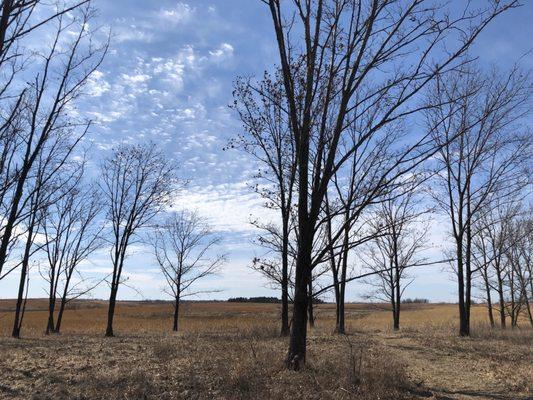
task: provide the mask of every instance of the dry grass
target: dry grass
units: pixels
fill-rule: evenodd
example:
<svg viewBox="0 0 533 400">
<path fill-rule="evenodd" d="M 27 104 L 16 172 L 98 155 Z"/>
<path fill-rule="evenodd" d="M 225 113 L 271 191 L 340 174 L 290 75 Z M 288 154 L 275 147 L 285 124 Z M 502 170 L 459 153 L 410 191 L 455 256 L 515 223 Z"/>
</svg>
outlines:
<svg viewBox="0 0 533 400">
<path fill-rule="evenodd" d="M 377 306 L 358 304 L 348 306 L 348 336 L 333 336 L 334 306 L 321 304 L 317 311 L 317 326 L 309 334 L 308 367 L 301 373 L 287 372 L 283 366 L 287 345 L 286 340 L 278 337 L 279 306 L 267 304 L 211 303 L 185 303 L 180 324 L 181 333 L 171 334 L 171 305 L 164 303 L 146 303 L 124 302 L 117 307 L 115 338 L 103 339 L 106 311 L 104 302 L 78 302 L 67 311 L 61 336 L 43 337 L 46 322 L 45 301 L 31 301 L 25 318 L 22 341 L 9 338 L 12 302 L 0 301 L 0 398 L 13 399 L 362 399 L 438 398 L 443 399 L 521 399 L 532 395 L 533 334 L 530 328 L 513 331 L 490 330 L 485 323 L 485 311 L 481 306 L 473 309 L 473 332 L 470 340 L 455 336 L 456 307 L 452 305 L 408 305 L 402 313 L 402 329 L 398 334 L 390 330 L 390 313 Z"/>
</svg>

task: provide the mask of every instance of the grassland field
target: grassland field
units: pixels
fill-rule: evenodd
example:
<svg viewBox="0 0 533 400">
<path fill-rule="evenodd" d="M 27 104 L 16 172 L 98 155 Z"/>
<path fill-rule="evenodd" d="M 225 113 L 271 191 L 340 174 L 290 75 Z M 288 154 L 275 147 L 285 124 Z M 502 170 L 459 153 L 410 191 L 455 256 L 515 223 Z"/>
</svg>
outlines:
<svg viewBox="0 0 533 400">
<path fill-rule="evenodd" d="M 123 301 L 117 305 L 114 327 L 116 338 L 104 338 L 107 302 L 95 300 L 74 301 L 65 314 L 61 335 L 44 335 L 47 316 L 45 300 L 29 300 L 23 322 L 22 339 L 10 338 L 14 301 L 0 299 L 0 399 L 125 399 L 466 399 L 533 399 L 533 330 L 524 323 L 514 330 L 492 329 L 488 326 L 485 307 L 477 304 L 472 311 L 472 337 L 463 339 L 456 335 L 457 306 L 450 304 L 407 304 L 403 307 L 400 332 L 391 331 L 391 314 L 385 304 L 347 304 L 347 335 L 334 335 L 335 309 L 333 304 L 316 305 L 316 326 L 309 330 L 307 364 L 304 372 L 285 371 L 283 363 L 287 348 L 287 338 L 279 338 L 280 305 L 274 304 L 211 302 L 187 302 L 182 304 L 178 333 L 172 333 L 172 304 L 164 302 L 145 302 Z"/>
</svg>

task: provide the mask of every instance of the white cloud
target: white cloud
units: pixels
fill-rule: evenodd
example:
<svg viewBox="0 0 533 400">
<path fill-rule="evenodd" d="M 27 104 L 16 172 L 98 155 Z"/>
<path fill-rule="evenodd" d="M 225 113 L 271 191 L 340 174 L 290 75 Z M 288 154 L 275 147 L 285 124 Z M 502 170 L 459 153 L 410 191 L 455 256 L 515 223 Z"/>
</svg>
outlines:
<svg viewBox="0 0 533 400">
<path fill-rule="evenodd" d="M 165 21 L 174 24 L 184 23 L 190 19 L 194 12 L 194 9 L 187 4 L 181 2 L 176 4 L 173 8 L 169 9 L 161 9 L 159 13 L 159 17 Z"/>
<path fill-rule="evenodd" d="M 209 53 L 213 59 L 218 60 L 222 60 L 227 59 L 232 57 L 234 52 L 234 49 L 232 45 L 228 43 L 222 43 L 217 49 L 210 51 L 209 52 Z"/>
<path fill-rule="evenodd" d="M 251 218 L 257 218 L 265 222 L 274 220 L 276 216 L 274 211 L 264 208 L 262 199 L 247 186 L 245 182 L 236 182 L 238 183 L 227 184 L 211 185 L 204 187 L 197 186 L 184 189 L 177 197 L 174 204 L 174 209 L 184 209 L 195 210 L 203 217 L 207 219 L 214 229 L 218 231 L 240 233 L 252 233 L 256 232 L 256 228 L 250 224 Z"/>
<path fill-rule="evenodd" d="M 104 73 L 98 70 L 93 72 L 87 81 L 87 95 L 95 97 L 99 97 L 103 94 L 109 91 L 110 85 L 103 77 Z"/>
<path fill-rule="evenodd" d="M 123 23 L 118 23 L 116 27 L 113 28 L 113 42 L 119 43 L 133 41 L 139 42 L 148 43 L 152 42 L 154 38 L 154 33 L 150 32 L 144 28 L 141 28 L 133 24 L 127 25 L 121 24 Z"/>
<path fill-rule="evenodd" d="M 161 57 L 152 58 L 149 66 L 150 66 L 155 76 L 156 75 L 162 80 L 173 85 L 175 89 L 181 89 L 183 86 L 186 69 L 191 72 L 194 72 L 200 68 L 199 62 L 201 61 L 197 55 L 192 45 L 186 45 L 174 56 L 165 58 Z"/>
<path fill-rule="evenodd" d="M 122 74 L 122 78 L 126 81 L 126 83 L 134 85 L 148 81 L 151 78 L 150 75 L 139 73 L 135 73 L 137 74 L 130 75 L 126 74 Z"/>
</svg>

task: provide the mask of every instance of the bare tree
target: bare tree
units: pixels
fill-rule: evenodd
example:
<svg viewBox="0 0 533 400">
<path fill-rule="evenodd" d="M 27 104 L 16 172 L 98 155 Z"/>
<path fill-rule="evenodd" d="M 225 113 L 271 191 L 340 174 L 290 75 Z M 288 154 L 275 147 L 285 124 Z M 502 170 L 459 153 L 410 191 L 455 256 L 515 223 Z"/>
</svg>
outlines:
<svg viewBox="0 0 533 400">
<path fill-rule="evenodd" d="M 147 226 L 153 218 L 171 202 L 171 196 L 175 189 L 176 180 L 173 171 L 174 167 L 157 148 L 153 142 L 142 145 L 121 145 L 114 149 L 112 154 L 104 160 L 101 166 L 101 173 L 102 177 L 100 185 L 107 212 L 107 219 L 112 226 L 111 241 L 111 258 L 113 269 L 110 285 L 110 294 L 107 325 L 105 336 L 113 336 L 113 320 L 118 290 L 120 285 L 123 281 L 122 274 L 128 247 L 142 228 Z"/>
<path fill-rule="evenodd" d="M 234 96 L 234 108 L 237 110 L 246 132 L 232 142 L 232 146 L 238 146 L 253 156 L 260 162 L 261 166 L 256 177 L 261 181 L 255 188 L 266 201 L 266 207 L 279 210 L 281 218 L 281 229 L 277 229 L 272 223 L 255 221 L 254 224 L 266 232 L 271 239 L 277 238 L 280 244 L 274 248 L 281 261 L 281 272 L 279 282 L 281 290 L 282 309 L 281 314 L 281 337 L 289 334 L 289 256 L 289 245 L 291 230 L 291 210 L 293 206 L 293 196 L 296 173 L 296 154 L 286 111 L 286 101 L 283 90 L 283 83 L 279 72 L 273 78 L 266 72 L 264 78 L 259 87 L 255 88 L 249 80 L 239 79 L 235 85 Z M 260 238 L 260 243 L 269 240 Z M 272 259 L 267 263 L 272 265 Z M 272 246 L 267 246 L 272 251 Z M 261 264 L 256 262 L 256 266 Z"/>
<path fill-rule="evenodd" d="M 509 247 L 511 253 L 510 256 L 511 265 L 515 272 L 520 294 L 520 301 L 523 303 L 530 325 L 533 326 L 533 292 L 533 222 L 531 217 L 522 217 L 516 221 L 515 228 L 513 232 L 515 246 Z M 531 207 L 528 214 L 531 215 Z"/>
<path fill-rule="evenodd" d="M 287 362 L 289 368 L 298 369 L 305 363 L 307 330 L 308 285 L 314 263 L 312 257 L 316 231 L 325 196 L 333 176 L 345 163 L 359 146 L 379 135 L 387 125 L 420 111 L 422 107 L 415 101 L 423 89 L 439 75 L 445 73 L 463 63 L 460 57 L 489 22 L 497 15 L 518 3 L 514 1 L 492 3 L 488 9 L 473 13 L 466 10 L 458 16 L 450 15 L 442 8 L 430 1 L 412 0 L 406 2 L 370 0 L 366 1 L 334 0 L 298 1 L 262 0 L 270 9 L 277 41 L 289 122 L 297 160 L 298 251 L 295 269 L 295 291 L 291 334 Z M 403 151 L 398 154 L 390 168 L 384 171 L 381 181 L 383 185 L 393 182 L 432 154 L 427 137 L 411 137 Z M 346 129 L 356 121 L 363 121 L 364 132 L 359 142 L 347 146 L 344 151 L 339 145 L 345 135 Z M 400 56 L 412 62 L 397 62 Z"/>
<path fill-rule="evenodd" d="M 394 331 L 400 329 L 400 316 L 402 296 L 406 288 L 413 282 L 413 278 L 407 274 L 407 267 L 426 264 L 427 260 L 418 255 L 427 247 L 425 240 L 429 225 L 422 218 L 428 211 L 422 208 L 415 198 L 416 194 L 412 190 L 399 197 L 390 199 L 382 204 L 373 222 L 376 229 L 384 229 L 384 233 L 371 242 L 362 260 L 369 270 L 377 272 L 369 282 L 376 289 L 370 294 L 371 298 L 383 300 L 391 304 Z"/>
<path fill-rule="evenodd" d="M 488 309 L 489 322 L 494 326 L 492 292 L 495 291 L 498 299 L 498 308 L 501 328 L 506 328 L 506 286 L 509 271 L 506 256 L 509 251 L 509 247 L 518 245 L 510 242 L 513 237 L 514 222 L 520 211 L 518 205 L 519 198 L 513 199 L 506 199 L 498 200 L 485 209 L 477 220 L 474 229 L 475 234 L 473 238 L 473 256 L 472 263 L 476 271 L 479 271 L 483 281 Z"/>
<path fill-rule="evenodd" d="M 394 198 L 395 192 L 404 191 L 406 185 L 413 186 L 409 180 L 401 180 L 384 184 L 383 175 L 391 166 L 390 162 L 395 160 L 396 155 L 392 148 L 397 140 L 400 140 L 404 132 L 402 127 L 396 124 L 386 131 L 386 135 L 378 135 L 372 140 L 363 140 L 362 135 L 366 132 L 364 126 L 357 125 L 362 121 L 354 121 L 347 129 L 346 135 L 349 139 L 341 144 L 345 151 L 346 146 L 351 146 L 355 143 L 365 143 L 355 148 L 352 155 L 345 165 L 335 172 L 332 179 L 333 189 L 325 195 L 323 218 L 319 225 L 326 225 L 326 232 L 322 234 L 326 243 L 322 244 L 323 251 L 319 252 L 315 258 L 316 262 L 324 258 L 324 252 L 327 248 L 329 263 L 333 278 L 336 307 L 336 322 L 335 333 L 345 334 L 345 308 L 346 284 L 349 277 L 350 259 L 354 254 L 357 247 L 366 242 L 386 233 L 378 227 L 369 226 L 368 221 L 363 218 L 364 214 L 383 202 Z"/>
<path fill-rule="evenodd" d="M 2 181 L 3 185 L 0 195 L 3 216 L 0 227 L 0 277 L 6 277 L 4 267 L 16 236 L 15 227 L 26 218 L 24 202 L 32 197 L 29 188 L 38 189 L 29 183 L 31 171 L 49 142 L 53 142 L 57 131 L 69 131 L 73 139 L 72 151 L 89 127 L 89 122 L 77 120 L 68 114 L 69 106 L 80 95 L 87 80 L 100 64 L 107 50 L 108 42 L 98 44 L 90 23 L 94 14 L 89 1 L 78 2 L 71 6 L 51 11 L 47 17 L 37 21 L 31 16 L 38 13 L 45 15 L 51 8 L 42 1 L 3 1 L 0 25 L 0 66 L 3 80 L 0 91 L 0 107 L 1 111 L 0 136 L 3 143 L 9 143 L 2 150 L 0 158 Z M 34 32 L 40 27 L 49 24 L 55 24 L 55 30 L 47 50 L 31 52 L 21 51 L 25 47 L 18 45 L 19 40 Z M 35 72 L 34 79 L 22 75 L 28 58 L 34 61 L 32 68 Z M 13 82 L 20 82 L 20 78 L 27 82 L 21 90 Z"/>
<path fill-rule="evenodd" d="M 29 215 L 25 222 L 26 227 L 25 236 L 26 236 L 22 252 L 20 264 L 20 278 L 12 332 L 12 337 L 16 338 L 20 338 L 22 326 L 23 316 L 25 308 L 25 301 L 28 288 L 29 280 L 30 258 L 34 251 L 34 243 L 42 220 L 40 210 L 42 206 L 41 197 L 46 190 L 38 177 L 35 184 L 37 189 L 32 192 L 27 206 Z"/>
<path fill-rule="evenodd" d="M 529 96 L 528 80 L 516 68 L 507 77 L 500 77 L 495 73 L 487 75 L 472 67 L 459 70 L 445 79 L 439 79 L 434 86 L 434 98 L 429 101 L 440 101 L 441 107 L 431 109 L 428 113 L 433 138 L 440 148 L 437 159 L 439 172 L 435 181 L 433 196 L 438 206 L 448 214 L 451 222 L 455 256 L 454 269 L 457 274 L 459 305 L 460 336 L 468 336 L 470 332 L 470 312 L 473 276 L 476 271 L 472 261 L 474 229 L 477 219 L 490 210 L 490 203 L 503 202 L 526 184 L 528 176 L 524 169 L 531 145 L 530 136 L 515 132 L 510 126 L 527 112 L 525 105 Z"/>
<path fill-rule="evenodd" d="M 531 326 L 533 326 L 533 240 L 533 220 L 531 216 L 532 209 L 530 205 L 527 210 L 528 215 L 518 220 L 516 232 L 518 243 L 516 247 L 516 252 L 515 260 L 518 260 L 515 264 L 519 275 L 519 281 L 521 286 L 521 290 L 523 294 L 523 300 L 525 304 L 528 318 Z"/>
<path fill-rule="evenodd" d="M 100 234 L 103 228 L 96 220 L 101 210 L 101 203 L 98 192 L 90 186 L 85 186 L 83 180 L 83 165 L 79 165 L 75 178 L 72 182 L 67 182 L 58 190 L 63 192 L 60 198 L 46 209 L 43 221 L 44 248 L 47 260 L 47 266 L 41 269 L 41 274 L 48 283 L 48 294 L 49 302 L 46 334 L 52 333 L 60 333 L 62 319 L 67 303 L 87 293 L 95 284 L 85 285 L 86 281 L 78 271 L 78 265 L 102 245 Z M 57 299 L 59 295 L 60 301 L 56 322 L 55 318 Z"/>
<path fill-rule="evenodd" d="M 20 337 L 25 300 L 25 293 L 29 290 L 27 286 L 31 257 L 42 248 L 42 244 L 37 242 L 37 237 L 41 233 L 44 217 L 44 210 L 51 204 L 55 203 L 61 196 L 59 189 L 64 181 L 58 177 L 62 176 L 58 171 L 64 171 L 68 176 L 68 164 L 65 158 L 69 152 L 70 148 L 62 135 L 58 135 L 53 146 L 46 146 L 39 156 L 31 171 L 28 175 L 27 184 L 30 185 L 28 192 L 30 196 L 23 201 L 24 218 L 21 227 L 23 231 L 20 235 L 25 238 L 21 251 L 21 262 L 10 268 L 8 272 L 20 267 L 20 277 L 18 295 L 16 305 L 12 336 L 16 338 Z"/>
<path fill-rule="evenodd" d="M 12 61 L 16 55 L 12 51 L 16 52 L 17 45 L 20 40 L 39 28 L 46 25 L 67 13 L 79 8 L 91 0 L 86 0 L 75 2 L 60 9 L 54 9 L 49 7 L 49 5 L 39 0 L 7 0 L 2 2 L 2 8 L 0 20 L 0 64 Z M 32 18 L 36 15 L 39 15 L 38 19 Z"/>
<path fill-rule="evenodd" d="M 156 260 L 166 280 L 167 285 L 164 291 L 174 299 L 173 331 L 178 331 L 179 310 L 180 302 L 183 298 L 216 291 L 217 290 L 204 290 L 194 289 L 194 285 L 200 280 L 215 274 L 225 261 L 225 255 L 214 255 L 210 254 L 220 242 L 220 237 L 213 234 L 210 228 L 196 212 L 181 211 L 171 215 L 162 226 L 158 227 L 153 234 L 151 242 Z"/>
</svg>

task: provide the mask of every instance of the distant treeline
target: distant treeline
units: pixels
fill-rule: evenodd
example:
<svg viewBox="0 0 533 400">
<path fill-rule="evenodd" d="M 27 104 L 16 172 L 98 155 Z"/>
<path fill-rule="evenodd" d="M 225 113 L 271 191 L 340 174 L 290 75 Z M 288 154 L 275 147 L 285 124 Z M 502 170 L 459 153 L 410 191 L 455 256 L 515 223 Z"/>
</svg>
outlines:
<svg viewBox="0 0 533 400">
<path fill-rule="evenodd" d="M 273 304 L 281 303 L 281 300 L 276 297 L 259 296 L 257 297 L 232 297 L 227 300 L 230 303 L 275 303 Z M 326 301 L 318 299 L 313 299 L 313 304 L 324 304 Z M 292 300 L 288 302 L 292 304 Z"/>
<path fill-rule="evenodd" d="M 407 298 L 402 300 L 402 303 L 421 303 L 425 304 L 430 303 L 429 299 L 422 298 L 418 298 L 410 299 L 412 298 Z"/>
<path fill-rule="evenodd" d="M 261 296 L 259 297 L 240 297 L 230 298 L 226 301 L 231 302 L 237 302 L 241 303 L 243 302 L 264 303 L 281 303 L 281 300 L 276 297 L 269 297 Z"/>
<path fill-rule="evenodd" d="M 281 299 L 274 297 L 258 296 L 260 297 L 240 297 L 230 298 L 226 301 L 230 302 L 234 302 L 243 303 L 247 302 L 252 303 L 281 303 Z M 323 300 L 319 299 L 313 299 L 313 303 L 316 304 L 321 304 L 325 303 Z"/>
</svg>

